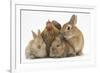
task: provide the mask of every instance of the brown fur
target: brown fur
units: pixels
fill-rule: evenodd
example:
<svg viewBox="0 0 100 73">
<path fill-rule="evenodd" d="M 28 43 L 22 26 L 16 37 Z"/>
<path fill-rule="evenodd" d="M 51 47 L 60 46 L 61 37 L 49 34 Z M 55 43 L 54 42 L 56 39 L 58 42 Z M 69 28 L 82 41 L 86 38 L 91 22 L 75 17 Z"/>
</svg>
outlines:
<svg viewBox="0 0 100 73">
<path fill-rule="evenodd" d="M 80 55 L 82 52 L 83 47 L 84 43 L 84 40 L 82 32 L 76 27 L 77 20 L 77 16 L 73 15 L 70 20 L 70 21 L 64 24 L 61 30 L 62 33 L 65 39 L 74 47 L 75 51 L 77 54 L 78 55 Z M 68 28 L 69 28 L 69 29 L 68 30 Z"/>
<path fill-rule="evenodd" d="M 38 58 L 36 57 L 41 58 L 42 58 L 47 56 L 46 47 L 46 45 L 42 38 L 41 33 L 40 35 L 40 31 L 38 31 L 38 35 L 36 34 L 34 33 L 36 32 L 32 32 L 34 40 L 33 38 L 28 44 L 25 50 L 25 52 L 26 58 L 33 59 L 34 58 Z"/>
<path fill-rule="evenodd" d="M 50 57 L 66 57 L 67 55 L 67 57 L 71 56 L 75 56 L 77 54 L 74 53 L 74 49 L 73 48 L 68 42 L 61 38 L 64 38 L 60 36 L 62 36 L 60 33 L 60 35 L 56 37 L 52 44 L 50 48 Z"/>
</svg>

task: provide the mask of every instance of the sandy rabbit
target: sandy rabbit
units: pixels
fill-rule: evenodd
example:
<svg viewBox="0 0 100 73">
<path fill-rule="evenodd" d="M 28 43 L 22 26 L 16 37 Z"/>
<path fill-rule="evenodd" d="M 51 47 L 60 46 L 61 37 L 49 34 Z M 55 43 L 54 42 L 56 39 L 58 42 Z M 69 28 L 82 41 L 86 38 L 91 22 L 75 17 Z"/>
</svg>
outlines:
<svg viewBox="0 0 100 73">
<path fill-rule="evenodd" d="M 70 43 L 70 46 L 71 44 L 74 49 L 76 53 L 76 55 L 81 55 L 82 54 L 82 50 L 84 45 L 84 40 L 82 32 L 78 29 L 76 25 L 77 23 L 77 16 L 76 15 L 72 15 L 72 16 L 69 22 L 65 23 L 62 28 L 61 31 L 61 32 L 65 39 L 66 40 Z"/>
<path fill-rule="evenodd" d="M 56 57 L 54 58 L 62 57 L 60 58 L 65 57 L 67 56 L 67 57 L 71 56 L 75 56 L 76 54 L 72 46 L 64 39 L 63 35 L 60 34 L 60 35 L 56 37 L 52 44 L 50 48 L 50 55 L 48 56 L 52 57 Z"/>
<path fill-rule="evenodd" d="M 32 34 L 34 39 L 30 41 L 28 45 L 25 50 L 26 59 L 27 58 L 31 59 L 36 58 L 40 58 L 48 56 L 47 55 L 46 49 L 46 45 L 42 38 L 40 31 L 39 29 L 38 31 L 38 35 L 34 32 L 32 30 Z"/>
</svg>

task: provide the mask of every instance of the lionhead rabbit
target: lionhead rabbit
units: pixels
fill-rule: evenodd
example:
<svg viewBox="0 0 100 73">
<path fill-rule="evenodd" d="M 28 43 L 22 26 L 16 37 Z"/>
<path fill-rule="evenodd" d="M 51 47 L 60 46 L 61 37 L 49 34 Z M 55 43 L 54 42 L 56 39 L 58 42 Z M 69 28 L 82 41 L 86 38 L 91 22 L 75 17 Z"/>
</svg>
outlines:
<svg viewBox="0 0 100 73">
<path fill-rule="evenodd" d="M 60 35 L 56 37 L 52 44 L 50 48 L 50 55 L 48 56 L 53 57 L 57 57 L 55 58 L 60 57 L 66 57 L 67 55 L 67 57 L 71 56 L 75 56 L 76 54 L 73 48 L 64 38 L 61 34 Z"/>
<path fill-rule="evenodd" d="M 34 32 L 32 30 L 33 37 L 34 39 L 30 41 L 28 45 L 25 50 L 26 58 L 33 59 L 33 58 L 37 58 L 46 57 L 47 55 L 46 49 L 46 45 L 42 38 L 41 33 L 40 35 L 40 30 L 38 30 L 38 35 Z"/>
<path fill-rule="evenodd" d="M 65 23 L 62 28 L 61 31 L 61 32 L 63 35 L 65 39 L 66 40 L 71 44 L 74 49 L 76 53 L 76 55 L 81 55 L 82 53 L 82 51 L 84 43 L 83 35 L 81 31 L 76 27 L 77 20 L 77 16 L 76 15 L 72 15 L 72 16 L 69 22 Z"/>
</svg>

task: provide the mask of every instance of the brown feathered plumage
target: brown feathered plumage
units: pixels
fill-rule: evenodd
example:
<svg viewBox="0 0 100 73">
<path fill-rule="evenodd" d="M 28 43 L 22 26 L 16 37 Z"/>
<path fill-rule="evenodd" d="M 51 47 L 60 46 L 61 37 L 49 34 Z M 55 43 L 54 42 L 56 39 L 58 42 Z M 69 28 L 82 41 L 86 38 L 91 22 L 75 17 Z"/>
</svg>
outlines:
<svg viewBox="0 0 100 73">
<path fill-rule="evenodd" d="M 43 39 L 45 42 L 47 46 L 47 52 L 49 56 L 49 50 L 52 43 L 56 36 L 60 34 L 59 33 L 61 28 L 61 26 L 58 22 L 54 21 L 50 22 L 49 19 L 46 23 L 46 27 L 45 28 L 41 34 L 43 38 Z"/>
</svg>

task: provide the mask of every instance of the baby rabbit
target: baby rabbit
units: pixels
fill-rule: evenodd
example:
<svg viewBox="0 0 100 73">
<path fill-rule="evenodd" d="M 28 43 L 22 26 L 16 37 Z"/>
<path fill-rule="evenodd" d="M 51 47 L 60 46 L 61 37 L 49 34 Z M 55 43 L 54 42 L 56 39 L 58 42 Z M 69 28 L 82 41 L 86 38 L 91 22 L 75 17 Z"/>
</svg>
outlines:
<svg viewBox="0 0 100 73">
<path fill-rule="evenodd" d="M 72 16 L 69 22 L 65 23 L 62 28 L 61 31 L 61 32 L 65 39 L 66 40 L 71 44 L 74 49 L 76 53 L 76 55 L 81 55 L 82 53 L 83 46 L 84 44 L 84 40 L 82 32 L 76 27 L 77 21 L 77 16 L 76 15 L 72 15 Z"/>
<path fill-rule="evenodd" d="M 42 38 L 40 31 L 39 29 L 38 31 L 38 35 L 34 32 L 32 30 L 33 37 L 34 39 L 30 41 L 28 45 L 25 50 L 25 54 L 27 59 L 40 58 L 48 56 L 47 55 L 46 49 L 46 45 Z"/>
<path fill-rule="evenodd" d="M 71 56 L 75 56 L 76 55 L 73 47 L 64 39 L 63 35 L 60 34 L 60 35 L 56 37 L 52 44 L 50 48 L 50 55 L 48 56 L 56 58 L 60 57 L 63 58 L 61 57 L 66 57 L 67 55 L 67 57 Z"/>
</svg>

